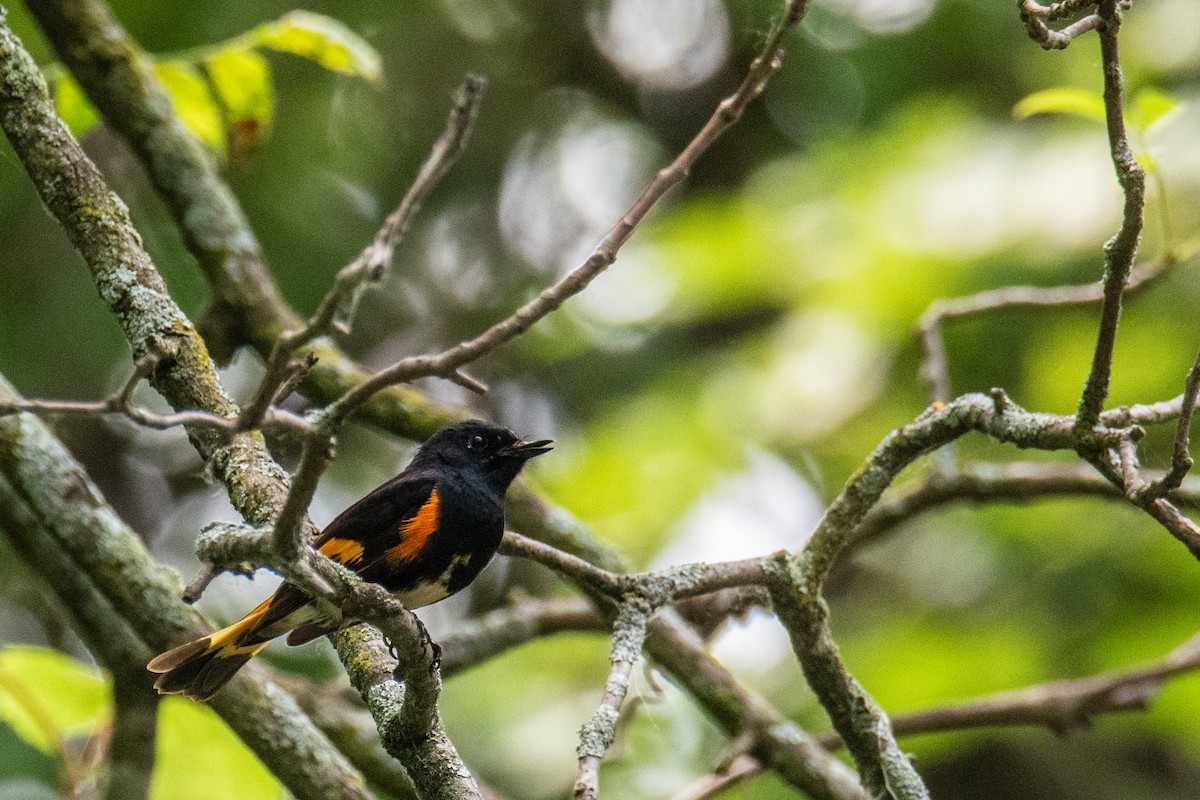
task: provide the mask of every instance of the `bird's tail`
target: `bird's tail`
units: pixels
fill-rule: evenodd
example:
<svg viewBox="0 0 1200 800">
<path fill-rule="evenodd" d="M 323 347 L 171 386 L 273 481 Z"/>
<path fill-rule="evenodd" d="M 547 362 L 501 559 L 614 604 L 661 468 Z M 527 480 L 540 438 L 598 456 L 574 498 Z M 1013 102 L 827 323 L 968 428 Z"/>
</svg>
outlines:
<svg viewBox="0 0 1200 800">
<path fill-rule="evenodd" d="M 231 679 L 238 669 L 264 648 L 273 636 L 269 632 L 261 630 L 267 614 L 276 598 L 272 596 L 239 621 L 228 627 L 165 652 L 150 661 L 146 669 L 159 674 L 154 687 L 162 694 L 183 694 L 196 700 L 207 700 Z"/>
</svg>

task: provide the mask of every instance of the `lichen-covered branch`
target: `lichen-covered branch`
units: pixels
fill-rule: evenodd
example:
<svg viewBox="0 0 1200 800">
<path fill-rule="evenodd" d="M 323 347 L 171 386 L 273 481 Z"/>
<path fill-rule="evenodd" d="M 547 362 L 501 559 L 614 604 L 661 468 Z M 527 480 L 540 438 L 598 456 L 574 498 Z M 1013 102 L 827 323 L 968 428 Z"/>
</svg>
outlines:
<svg viewBox="0 0 1200 800">
<path fill-rule="evenodd" d="M 397 756 L 412 778 L 419 796 L 427 800 L 457 800 L 480 797 L 479 791 L 469 773 L 463 767 L 439 720 L 413 738 L 414 728 L 403 723 L 405 707 L 413 705 L 406 698 L 406 686 L 395 679 L 386 664 L 393 663 L 388 653 L 388 646 L 378 632 L 369 626 L 362 625 L 338 631 L 332 638 L 351 680 L 376 720 L 385 749 Z M 428 663 L 427 658 L 421 660 L 423 665 Z"/>
<path fill-rule="evenodd" d="M 88 265 L 102 297 L 118 318 L 137 359 L 153 353 L 158 361 L 150 382 L 174 408 L 194 409 L 236 418 L 239 409 L 224 393 L 203 341 L 171 298 L 132 225 L 124 205 L 107 188 L 94 164 L 87 158 L 56 115 L 41 74 L 0 15 L 0 122 L 47 206 L 59 220 Z M 288 481 L 267 452 L 260 435 L 241 433 L 229 442 L 206 426 L 189 428 L 191 440 L 229 490 L 231 502 L 250 524 L 267 525 L 283 506 L 288 493 Z M 405 720 L 431 715 L 419 704 Z M 265 703 L 245 702 L 241 713 L 250 714 Z M 359 618 L 376 618 L 359 604 L 353 608 Z M 236 698 L 238 690 L 223 692 L 219 706 Z M 348 775 L 354 772 L 342 759 L 338 763 Z M 397 644 L 402 633 L 402 625 L 395 628 Z M 321 755 L 314 751 L 306 755 L 311 761 Z M 447 757 L 457 761 L 457 754 L 450 751 Z M 362 600 L 363 591 L 350 600 Z M 282 730 L 276 736 L 288 738 Z"/>
<path fill-rule="evenodd" d="M 188 221 L 180 227 L 189 250 L 194 254 L 214 290 L 214 313 L 225 325 L 273 328 L 273 339 L 286 327 L 295 327 L 295 320 L 281 320 L 277 315 L 284 302 L 263 264 L 261 250 L 232 191 L 223 183 L 203 145 L 187 131 L 152 72 L 151 63 L 101 0 L 30 0 L 26 4 L 69 69 L 109 124 L 127 140 L 143 162 L 175 218 Z M 208 342 L 221 341 L 209 335 L 212 331 L 204 331 Z"/>
<path fill-rule="evenodd" d="M 179 600 L 178 578 L 151 558 L 142 543 L 105 502 L 82 467 L 40 421 L 29 415 L 0 418 L 0 528 L 13 539 L 14 549 L 51 588 L 72 617 L 74 625 L 93 653 L 115 674 L 143 671 L 146 661 L 157 651 L 205 629 L 200 615 Z M 315 728 L 289 695 L 262 678 L 261 671 L 247 668 L 212 703 L 214 708 L 298 799 L 321 800 L 340 798 L 368 800 L 359 775 Z M 20 400 L 10 386 L 0 378 L 0 400 Z"/>
<path fill-rule="evenodd" d="M 1145 193 L 1145 176 L 1130 147 L 1124 119 L 1123 75 L 1119 57 L 1118 38 L 1121 17 L 1118 0 L 1100 0 L 1097 13 L 1104 87 L 1103 92 L 1107 128 L 1113 163 L 1124 197 L 1122 224 L 1116 235 L 1105 245 L 1104 296 L 1101 308 L 1101 321 L 1091 368 L 1080 400 L 1076 428 L 1082 454 L 1094 445 L 1090 439 L 1090 431 L 1096 424 L 1108 393 L 1113 353 L 1124 291 L 1136 253 L 1143 224 Z"/>
<path fill-rule="evenodd" d="M 794 556 L 778 558 L 774 565 L 776 581 L 771 586 L 776 612 L 787 629 L 806 676 L 854 758 L 867 789 L 876 794 L 888 793 L 897 798 L 927 798 L 922 780 L 895 741 L 886 716 L 860 684 L 846 670 L 828 626 L 828 610 L 821 595 L 827 573 L 851 540 L 859 521 L 870 511 L 899 472 L 920 456 L 950 442 L 973 429 L 1021 446 L 1059 448 L 1070 445 L 1069 431 L 1063 431 L 1063 419 L 1022 410 L 998 392 L 992 396 L 966 395 L 944 406 L 933 406 L 914 422 L 889 434 L 833 501 L 802 551 Z"/>
<path fill-rule="evenodd" d="M 644 596 L 632 595 L 623 602 L 613 624 L 613 634 L 611 642 L 610 671 L 599 706 L 589 721 L 582 727 L 577 752 L 579 760 L 578 776 L 573 788 L 573 796 L 578 800 L 596 800 L 599 792 L 599 772 L 601 761 L 614 740 L 621 708 L 627 693 L 633 667 L 640 657 L 646 638 L 649 619 L 654 610 L 653 606 Z"/>
</svg>

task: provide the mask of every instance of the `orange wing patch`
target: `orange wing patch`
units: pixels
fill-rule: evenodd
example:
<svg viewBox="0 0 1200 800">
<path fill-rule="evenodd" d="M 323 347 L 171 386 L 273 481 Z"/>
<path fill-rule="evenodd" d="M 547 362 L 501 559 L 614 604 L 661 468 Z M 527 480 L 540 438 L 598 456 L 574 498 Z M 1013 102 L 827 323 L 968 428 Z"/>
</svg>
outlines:
<svg viewBox="0 0 1200 800">
<path fill-rule="evenodd" d="M 328 540 L 319 548 L 320 552 L 338 562 L 345 565 L 351 564 L 362 559 L 364 548 L 362 544 L 351 539 L 334 537 Z"/>
<path fill-rule="evenodd" d="M 399 530 L 400 542 L 384 552 L 384 558 L 387 562 L 394 565 L 414 559 L 438 528 L 440 499 L 437 490 L 433 489 L 427 500 L 412 518 L 401 523 Z"/>
</svg>

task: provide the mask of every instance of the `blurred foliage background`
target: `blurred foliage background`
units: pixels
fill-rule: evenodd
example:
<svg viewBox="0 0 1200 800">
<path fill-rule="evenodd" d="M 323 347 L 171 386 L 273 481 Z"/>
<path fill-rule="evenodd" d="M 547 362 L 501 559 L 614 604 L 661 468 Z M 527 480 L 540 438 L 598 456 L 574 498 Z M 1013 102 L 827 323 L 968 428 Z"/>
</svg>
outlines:
<svg viewBox="0 0 1200 800">
<path fill-rule="evenodd" d="M 612 270 L 532 332 L 475 367 L 495 390 L 481 399 L 441 382 L 425 389 L 560 446 L 533 466 L 534 481 L 638 566 L 741 557 L 800 546 L 824 505 L 881 438 L 927 405 L 913 330 L 931 300 L 1017 283 L 1051 286 L 1099 279 L 1102 242 L 1116 230 L 1121 203 L 1102 126 L 1082 113 L 1013 118 L 1014 105 L 1034 92 L 1060 88 L 1099 92 L 1099 49 L 1093 35 L 1051 54 L 1027 40 L 1014 4 L 972 0 L 816 1 L 765 96 L 637 233 Z M 451 343 L 480 329 L 581 260 L 659 166 L 683 145 L 742 74 L 778 8 L 765 0 L 587 0 L 441 0 L 425 3 L 309 3 L 366 42 L 343 71 L 264 46 L 254 60 L 245 117 L 228 129 L 194 102 L 287 299 L 311 311 L 339 267 L 355 256 L 402 194 L 444 120 L 450 93 L 468 70 L 490 77 L 484 110 L 468 152 L 431 199 L 383 286 L 367 296 L 345 347 L 372 366 Z M 1063 500 L 1022 507 L 955 508 L 919 519 L 838 571 L 831 598 L 834 628 L 850 668 L 890 713 L 1158 659 L 1200 628 L 1200 569 L 1150 518 L 1111 501 Z M 905 739 L 936 798 L 1200 798 L 1200 678 L 1173 681 L 1146 714 L 1111 716 L 1062 739 L 1044 730 L 989 730 Z M 0 149 L 0 368 L 27 397 L 97 398 L 112 390 L 131 369 L 124 339 L 6 143 Z M 514 799 L 563 797 L 574 777 L 574 733 L 596 704 L 607 668 L 606 638 L 571 634 L 529 645 L 448 682 L 442 703 L 449 731 L 482 781 Z M 5 556 L 0 570 L 0 797 L 46 798 L 83 787 L 107 711 L 102 678 L 38 586 Z M 1121 31 L 1129 94 L 1167 99 L 1137 127 L 1139 149 L 1156 167 L 1141 258 L 1192 251 L 1200 229 L 1200 5 L 1190 0 L 1138 0 Z M 142 432 L 121 421 L 63 420 L 55 424 L 121 513 L 166 563 L 193 574 L 192 538 L 204 522 L 236 516 L 179 432 Z M 945 324 L 954 392 L 1003 387 L 1024 407 L 1071 414 L 1094 346 L 1095 308 L 995 312 Z M 639 675 L 637 709 L 605 763 L 601 786 L 608 797 L 665 797 L 714 767 L 725 740 L 669 683 Z M 1187 262 L 1128 305 L 1119 338 L 1110 406 L 1175 396 L 1200 342 L 1196 264 Z M 207 709 L 171 699 L 164 706 L 155 798 L 275 798 L 283 791 Z M 164 59 L 198 59 L 295 9 L 288 2 L 113 0 L 117 15 L 144 46 Z M 179 304 L 200 319 L 208 292 L 167 213 L 126 147 L 99 124 L 83 142 L 126 203 Z M 828 726 L 776 625 L 763 614 L 724 629 L 713 648 L 741 678 L 810 730 Z M 357 428 L 346 433 L 312 511 L 318 524 L 398 470 L 411 445 Z M 421 613 L 435 634 L 500 601 L 528 570 L 499 561 L 471 593 Z M 214 622 L 234 619 L 270 589 L 271 575 L 253 581 L 223 576 L 201 602 Z M 266 655 L 281 669 L 337 679 L 331 648 L 325 643 Z M 970 439 L 956 449 L 960 458 L 1061 460 Z M 223 372 L 229 388 L 246 396 L 261 364 L 244 352 Z M 43 65 L 55 58 L 20 5 L 9 20 Z M 729 792 L 731 799 L 792 796 L 769 774 Z M 1152 432 L 1143 461 L 1167 463 L 1173 429 Z"/>
</svg>

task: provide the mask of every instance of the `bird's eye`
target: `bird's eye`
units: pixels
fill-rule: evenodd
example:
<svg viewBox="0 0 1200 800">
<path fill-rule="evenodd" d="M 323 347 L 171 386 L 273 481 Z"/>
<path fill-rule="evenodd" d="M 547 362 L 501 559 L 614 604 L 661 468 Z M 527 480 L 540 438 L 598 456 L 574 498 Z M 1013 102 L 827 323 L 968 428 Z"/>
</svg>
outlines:
<svg viewBox="0 0 1200 800">
<path fill-rule="evenodd" d="M 470 437 L 467 442 L 467 448 L 471 450 L 479 450 L 485 448 L 485 440 L 483 436 L 477 434 Z"/>
</svg>

